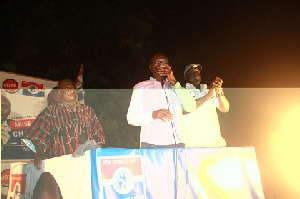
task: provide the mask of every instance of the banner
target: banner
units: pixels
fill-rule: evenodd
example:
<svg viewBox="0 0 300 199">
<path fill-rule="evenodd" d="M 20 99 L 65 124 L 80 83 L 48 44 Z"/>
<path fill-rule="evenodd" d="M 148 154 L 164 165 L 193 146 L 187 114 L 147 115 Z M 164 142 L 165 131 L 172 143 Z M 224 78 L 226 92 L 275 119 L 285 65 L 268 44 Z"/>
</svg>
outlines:
<svg viewBox="0 0 300 199">
<path fill-rule="evenodd" d="M 11 163 L 10 172 L 10 179 L 8 193 L 8 198 L 29 199 L 31 199 L 32 194 L 37 181 L 42 173 L 44 171 L 40 170 L 37 170 L 34 165 L 33 163 L 28 163 L 29 161 L 24 160 L 21 162 L 17 162 Z"/>
<path fill-rule="evenodd" d="M 1 103 L 1 175 L 1 192 L 3 196 L 7 195 L 7 184 L 10 182 L 9 175 L 11 171 L 9 167 L 10 163 L 18 161 L 27 162 L 34 157 L 34 153 L 26 146 L 21 141 L 27 130 L 29 128 L 36 117 L 47 105 L 47 96 L 53 87 L 57 86 L 57 82 L 49 80 L 12 73 L 8 72 L 0 71 Z M 19 168 L 20 172 L 14 168 L 12 173 L 13 175 L 14 188 L 10 193 L 16 192 L 16 199 L 18 194 L 25 193 L 23 188 L 25 177 Z"/>
<path fill-rule="evenodd" d="M 63 156 L 45 160 L 43 166 L 43 172 L 49 172 L 54 177 L 56 186 L 60 189 L 63 198 L 87 198 L 100 199 L 107 198 L 111 199 L 128 198 L 135 198 L 142 199 L 150 198 L 203 198 L 254 199 L 264 199 L 263 189 L 262 186 L 254 148 L 253 147 L 235 148 L 225 147 L 227 148 L 209 148 L 135 149 L 121 149 L 109 148 L 87 151 L 86 155 L 75 158 L 70 155 Z M 35 169 L 32 163 L 28 164 L 20 164 L 16 167 L 12 167 L 11 175 L 12 181 L 9 188 L 11 196 L 18 194 L 22 197 L 29 198 L 41 172 Z"/>
<path fill-rule="evenodd" d="M 92 181 L 93 199 L 104 198 L 204 198 L 220 198 L 241 199 L 264 198 L 263 190 L 255 154 L 254 148 L 250 147 L 240 148 L 200 148 L 156 149 L 103 149 L 91 152 Z M 137 157 L 141 157 L 141 164 L 143 172 L 138 178 L 135 169 L 130 164 L 130 158 L 138 162 Z M 138 187 L 137 183 L 142 183 Z M 146 190 L 143 192 L 141 187 Z"/>
<path fill-rule="evenodd" d="M 132 155 L 130 156 L 121 156 L 103 157 L 99 157 L 99 168 L 102 172 L 98 179 L 100 184 L 103 185 L 100 192 L 100 196 L 104 196 L 103 198 L 111 199 L 112 198 L 146 198 L 145 183 L 145 177 L 142 164 L 142 156 L 138 155 Z"/>
<path fill-rule="evenodd" d="M 1 104 L 6 103 L 7 118 L 1 122 L 1 130 L 2 138 L 1 140 L 2 144 L 22 144 L 21 141 L 26 131 L 31 125 L 37 115 L 46 107 L 47 103 L 47 96 L 53 87 L 57 86 L 57 81 L 50 80 L 33 77 L 26 76 L 18 74 L 0 71 L 1 95 Z"/>
<path fill-rule="evenodd" d="M 64 199 L 88 199 L 92 198 L 91 179 L 91 170 L 90 151 L 86 151 L 84 156 L 74 158 L 71 154 L 69 155 L 64 155 L 60 157 L 51 158 L 44 161 L 44 171 L 49 173 L 53 176 L 56 181 L 57 185 L 59 188 Z"/>
<path fill-rule="evenodd" d="M 1 197 L 7 196 L 9 184 L 10 170 L 10 163 L 1 163 Z"/>
</svg>

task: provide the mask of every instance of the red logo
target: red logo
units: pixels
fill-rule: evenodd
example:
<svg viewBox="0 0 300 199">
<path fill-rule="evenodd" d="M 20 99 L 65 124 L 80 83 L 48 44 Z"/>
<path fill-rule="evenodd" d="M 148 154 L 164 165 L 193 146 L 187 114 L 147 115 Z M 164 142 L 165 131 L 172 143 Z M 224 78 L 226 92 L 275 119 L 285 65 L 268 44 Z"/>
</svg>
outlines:
<svg viewBox="0 0 300 199">
<path fill-rule="evenodd" d="M 8 187 L 9 185 L 10 171 L 10 169 L 7 169 L 1 172 L 1 185 L 4 187 Z"/>
<path fill-rule="evenodd" d="M 16 193 L 25 194 L 26 186 L 26 181 L 27 175 L 25 174 L 12 174 L 12 180 L 11 178 L 12 182 L 11 189 L 10 191 Z"/>
<path fill-rule="evenodd" d="M 12 121 L 11 120 L 9 124 L 11 129 L 14 130 L 27 129 L 31 126 L 32 122 L 36 119 L 23 119 L 25 120 Z"/>
<path fill-rule="evenodd" d="M 8 79 L 4 81 L 2 85 L 3 89 L 6 89 L 4 90 L 10 93 L 14 93 L 18 91 L 18 82 L 16 80 L 12 79 Z"/>
<path fill-rule="evenodd" d="M 30 82 L 22 81 L 22 87 L 24 87 L 32 89 L 43 89 L 43 84 L 36 83 L 34 82 Z"/>
</svg>

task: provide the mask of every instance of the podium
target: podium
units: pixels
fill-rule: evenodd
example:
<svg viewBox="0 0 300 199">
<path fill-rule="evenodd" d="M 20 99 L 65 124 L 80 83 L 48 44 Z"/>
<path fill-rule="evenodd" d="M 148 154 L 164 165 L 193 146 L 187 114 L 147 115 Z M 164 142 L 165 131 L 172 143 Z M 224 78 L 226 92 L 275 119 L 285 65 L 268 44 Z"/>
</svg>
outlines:
<svg viewBox="0 0 300 199">
<path fill-rule="evenodd" d="M 94 150 L 86 152 L 86 155 L 76 158 L 67 155 L 47 160 L 44 161 L 42 171 L 51 173 L 55 179 L 61 191 L 63 198 L 132 198 L 235 198 L 239 199 L 256 198 L 264 198 L 263 190 L 254 147 L 226 147 L 222 148 L 181 148 L 159 149 L 127 149 L 107 148 Z M 34 187 L 29 188 L 26 183 L 26 189 L 24 195 L 29 198 Z M 20 170 L 28 178 L 37 181 L 33 176 L 37 174 L 35 172 L 24 173 Z M 13 197 L 15 189 L 11 181 L 9 189 L 11 191 L 8 196 Z M 33 166 L 33 162 L 27 165 Z"/>
</svg>

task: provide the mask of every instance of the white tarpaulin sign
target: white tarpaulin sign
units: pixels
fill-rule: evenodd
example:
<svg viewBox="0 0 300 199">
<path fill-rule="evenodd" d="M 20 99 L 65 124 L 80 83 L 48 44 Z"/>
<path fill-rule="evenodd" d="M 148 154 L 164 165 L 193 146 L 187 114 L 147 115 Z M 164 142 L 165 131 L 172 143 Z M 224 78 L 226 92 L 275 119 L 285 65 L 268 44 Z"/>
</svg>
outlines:
<svg viewBox="0 0 300 199">
<path fill-rule="evenodd" d="M 10 180 L 9 178 L 10 170 L 9 166 L 11 162 L 20 161 L 23 159 L 28 159 L 32 158 L 33 154 L 25 145 L 21 145 L 21 141 L 26 131 L 39 113 L 46 107 L 48 94 L 53 87 L 57 86 L 57 81 L 48 80 L 39 78 L 26 76 L 8 72 L 0 71 L 1 101 L 1 115 L 6 113 L 2 112 L 5 108 L 9 114 L 7 118 L 2 117 L 1 124 L 1 159 L 2 157 L 1 166 L 1 183 L 2 187 L 1 192 L 4 197 L 7 193 L 7 187 Z M 15 192 L 22 191 L 24 189 L 19 189 L 24 181 L 25 177 L 21 174 L 15 174 L 21 176 L 14 176 L 15 188 Z M 5 100 L 9 102 L 11 107 L 6 107 Z"/>
<path fill-rule="evenodd" d="M 5 96 L 10 102 L 11 106 L 11 111 L 6 121 L 2 123 L 1 127 L 1 131 L 5 130 L 9 136 L 8 140 L 3 143 L 6 144 L 21 144 L 21 139 L 24 135 L 25 131 L 29 128 L 31 124 L 34 120 L 37 115 L 46 107 L 47 103 L 46 97 L 53 87 L 57 86 L 57 81 L 53 81 L 39 78 L 26 76 L 13 73 L 6 72 L 0 71 L 1 95 Z"/>
</svg>

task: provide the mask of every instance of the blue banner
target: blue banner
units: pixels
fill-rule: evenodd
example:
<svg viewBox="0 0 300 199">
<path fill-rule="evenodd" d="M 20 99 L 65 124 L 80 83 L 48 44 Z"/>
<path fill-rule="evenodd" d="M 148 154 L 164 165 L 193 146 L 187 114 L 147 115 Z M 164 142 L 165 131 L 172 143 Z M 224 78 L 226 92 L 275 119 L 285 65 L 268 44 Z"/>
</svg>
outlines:
<svg viewBox="0 0 300 199">
<path fill-rule="evenodd" d="M 194 148 L 162 149 L 102 149 L 91 151 L 92 193 L 94 199 L 103 198 L 203 198 L 264 198 L 259 172 L 254 149 L 249 147 L 243 148 L 226 148 Z"/>
</svg>

